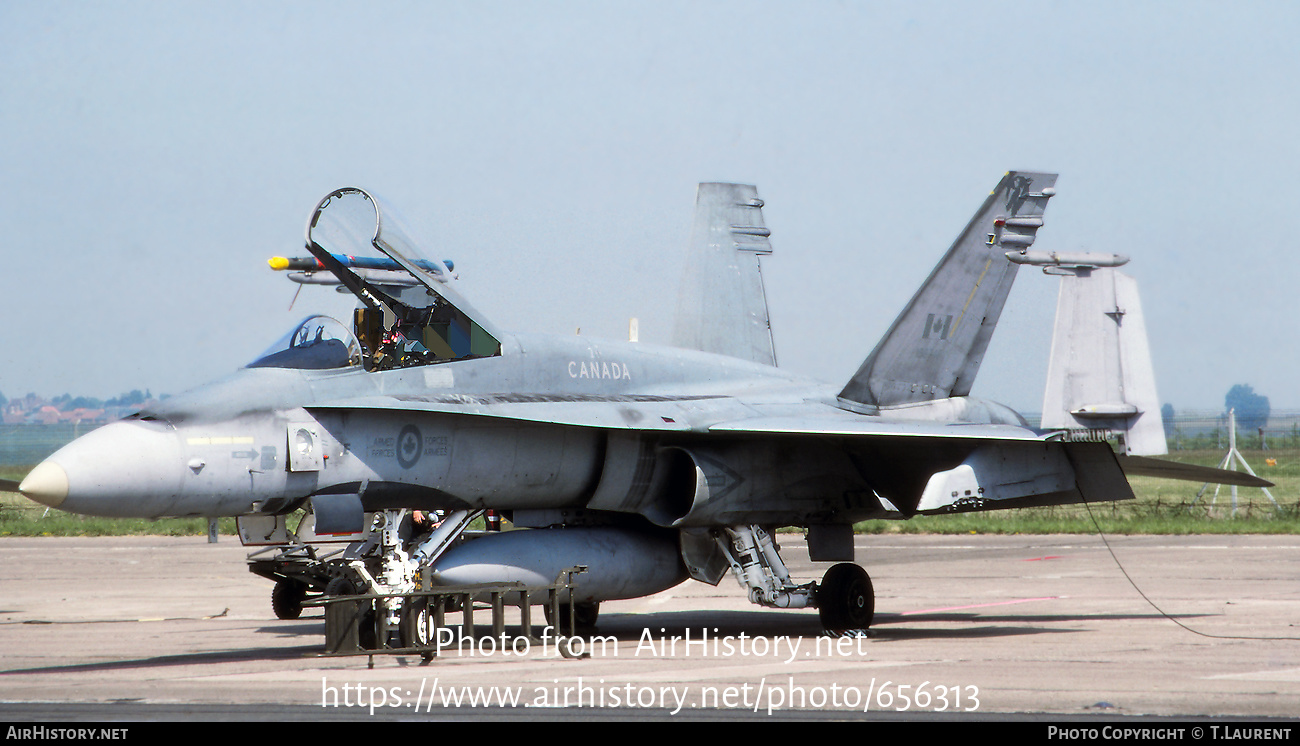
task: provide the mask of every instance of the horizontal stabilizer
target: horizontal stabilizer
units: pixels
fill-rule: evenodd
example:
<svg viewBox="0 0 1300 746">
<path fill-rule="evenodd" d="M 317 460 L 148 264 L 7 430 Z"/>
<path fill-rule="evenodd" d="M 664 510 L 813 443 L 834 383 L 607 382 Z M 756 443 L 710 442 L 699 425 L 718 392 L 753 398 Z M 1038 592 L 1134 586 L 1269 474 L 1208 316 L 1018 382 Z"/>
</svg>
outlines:
<svg viewBox="0 0 1300 746">
<path fill-rule="evenodd" d="M 1118 459 L 1121 467 L 1127 476 L 1145 476 L 1205 483 L 1265 488 L 1274 486 L 1274 483 L 1247 473 L 1211 467 L 1187 464 L 1140 456 L 1120 455 Z"/>
<path fill-rule="evenodd" d="M 1055 174 L 1009 172 L 1004 176 L 898 318 L 838 396 L 848 402 L 879 406 L 900 405 L 969 394 L 1019 266 L 1007 258 L 1008 252 L 1025 250 L 1033 244 L 1048 200 L 1054 195 Z"/>
</svg>

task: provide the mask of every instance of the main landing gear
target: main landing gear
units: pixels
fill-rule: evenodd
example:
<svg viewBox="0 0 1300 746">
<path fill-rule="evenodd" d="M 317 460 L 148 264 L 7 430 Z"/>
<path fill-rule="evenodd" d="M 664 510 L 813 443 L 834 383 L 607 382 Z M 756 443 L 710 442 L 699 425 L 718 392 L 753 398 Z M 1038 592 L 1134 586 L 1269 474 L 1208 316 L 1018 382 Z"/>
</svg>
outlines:
<svg viewBox="0 0 1300 746">
<path fill-rule="evenodd" d="M 870 577 L 862 568 L 851 562 L 836 564 L 827 571 L 820 583 L 795 584 L 790 577 L 772 535 L 759 525 L 726 527 L 715 536 L 716 543 L 731 566 L 733 574 L 742 587 L 748 589 L 750 601 L 761 606 L 776 608 L 818 608 L 821 621 L 826 630 L 837 633 L 867 629 L 874 619 L 874 591 Z"/>
</svg>

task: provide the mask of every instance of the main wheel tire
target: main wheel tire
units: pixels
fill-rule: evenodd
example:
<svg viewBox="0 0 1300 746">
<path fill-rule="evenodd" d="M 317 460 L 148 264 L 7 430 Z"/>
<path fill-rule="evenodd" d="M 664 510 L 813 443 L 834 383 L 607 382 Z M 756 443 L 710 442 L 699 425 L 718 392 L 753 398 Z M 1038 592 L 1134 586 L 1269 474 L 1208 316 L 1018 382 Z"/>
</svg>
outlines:
<svg viewBox="0 0 1300 746">
<path fill-rule="evenodd" d="M 826 573 L 817 591 L 817 598 L 820 618 L 824 627 L 830 631 L 841 631 L 868 628 L 874 619 L 874 588 L 867 572 L 854 563 L 840 563 L 830 568 Z"/>
<path fill-rule="evenodd" d="M 596 624 L 599 613 L 599 602 L 593 601 L 591 602 L 584 602 L 575 604 L 574 609 L 574 617 L 576 626 L 580 629 L 594 629 Z"/>
<path fill-rule="evenodd" d="M 594 629 L 599 613 L 599 601 L 580 602 L 575 605 L 573 611 L 573 617 L 574 623 L 579 631 L 588 631 Z M 559 608 L 560 619 L 558 622 L 552 618 L 551 607 L 548 603 L 543 606 L 544 614 L 547 623 L 566 632 L 569 622 L 569 603 L 560 603 Z"/>
<path fill-rule="evenodd" d="M 271 606 L 278 619 L 284 620 L 299 619 L 303 609 L 302 605 L 307 593 L 307 586 L 295 580 L 283 578 L 276 582 L 271 595 Z"/>
<path fill-rule="evenodd" d="M 403 603 L 399 628 L 400 634 L 400 644 L 404 647 L 428 647 L 432 641 L 430 633 L 430 611 L 427 597 L 413 597 L 408 599 Z"/>
<path fill-rule="evenodd" d="M 377 649 L 377 632 L 376 628 L 377 616 L 372 602 L 365 602 L 357 620 L 358 634 L 358 645 L 363 649 L 370 650 Z M 325 596 L 344 596 L 359 595 L 363 593 L 356 582 L 346 577 L 335 577 L 328 582 L 325 591 Z"/>
<path fill-rule="evenodd" d="M 345 577 L 333 577 L 327 584 L 324 593 L 327 596 L 354 595 L 358 593 L 355 586 L 351 580 Z"/>
</svg>

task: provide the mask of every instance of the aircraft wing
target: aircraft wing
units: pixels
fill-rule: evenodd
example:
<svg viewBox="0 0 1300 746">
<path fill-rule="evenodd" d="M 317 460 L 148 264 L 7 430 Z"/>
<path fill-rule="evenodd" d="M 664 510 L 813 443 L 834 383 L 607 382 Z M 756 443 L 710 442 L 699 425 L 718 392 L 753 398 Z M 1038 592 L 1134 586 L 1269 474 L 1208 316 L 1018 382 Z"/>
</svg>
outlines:
<svg viewBox="0 0 1300 746">
<path fill-rule="evenodd" d="M 547 424 L 609 429 L 666 432 L 701 432 L 740 435 L 963 439 L 967 440 L 1044 441 L 1050 437 L 1026 428 L 993 424 L 950 424 L 923 422 L 882 422 L 876 417 L 831 413 L 799 415 L 756 416 L 753 408 L 732 397 L 710 396 L 498 394 L 480 395 L 454 394 L 369 396 L 314 405 L 306 409 L 368 409 L 468 415 Z"/>
<path fill-rule="evenodd" d="M 699 431 L 720 418 L 741 417 L 750 412 L 746 406 L 731 397 L 702 396 L 503 394 L 489 395 L 435 394 L 363 397 L 307 406 L 308 410 L 339 409 L 399 410 L 417 413 L 457 414 L 547 424 L 608 429 L 671 432 Z"/>
<path fill-rule="evenodd" d="M 991 440 L 1019 440 L 1042 441 L 1048 438 L 1029 429 L 1012 425 L 984 424 L 953 424 L 922 422 L 887 422 L 865 416 L 850 418 L 826 415 L 764 417 L 721 423 L 709 427 L 709 432 L 720 433 L 786 435 L 813 435 L 846 437 L 863 436 L 919 438 L 949 438 Z"/>
</svg>

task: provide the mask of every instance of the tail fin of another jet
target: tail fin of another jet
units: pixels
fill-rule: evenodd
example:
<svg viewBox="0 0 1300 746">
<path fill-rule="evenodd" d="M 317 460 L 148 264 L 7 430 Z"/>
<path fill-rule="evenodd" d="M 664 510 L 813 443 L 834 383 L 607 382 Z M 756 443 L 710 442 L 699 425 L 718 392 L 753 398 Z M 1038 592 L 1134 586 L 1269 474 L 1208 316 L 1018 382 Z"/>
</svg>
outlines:
<svg viewBox="0 0 1300 746">
<path fill-rule="evenodd" d="M 968 395 L 1019 267 L 1005 256 L 1010 251 L 1022 251 L 1033 243 L 1047 202 L 1053 194 L 1057 174 L 1007 172 L 920 289 L 839 395 L 842 400 L 881 407 Z"/>
<path fill-rule="evenodd" d="M 772 252 L 761 210 L 763 204 L 754 186 L 722 183 L 700 183 L 698 190 L 694 223 L 679 299 L 673 338 L 674 346 L 727 355 L 768 365 L 776 364 L 767 306 L 759 258 Z"/>
<path fill-rule="evenodd" d="M 1124 454 L 1143 456 L 1166 454 L 1167 448 L 1145 327 L 1135 279 L 1109 267 L 1081 267 L 1052 273 L 1062 274 L 1051 355 L 1043 406 L 1042 428 L 1069 430 L 1071 439 L 1097 439 L 1114 435 L 1122 436 Z"/>
</svg>

